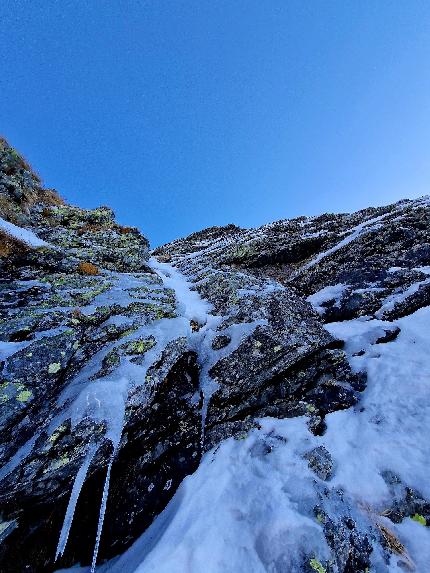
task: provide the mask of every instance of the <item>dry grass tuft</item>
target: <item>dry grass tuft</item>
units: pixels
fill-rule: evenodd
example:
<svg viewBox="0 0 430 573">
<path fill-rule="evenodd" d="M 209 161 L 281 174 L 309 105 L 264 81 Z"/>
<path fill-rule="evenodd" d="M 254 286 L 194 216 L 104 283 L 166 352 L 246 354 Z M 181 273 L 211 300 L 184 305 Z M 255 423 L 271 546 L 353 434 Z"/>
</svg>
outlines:
<svg viewBox="0 0 430 573">
<path fill-rule="evenodd" d="M 117 228 L 118 232 L 121 234 L 130 234 L 134 232 L 135 230 L 135 228 L 134 227 L 120 226 L 120 224 Z"/>
<path fill-rule="evenodd" d="M 392 531 L 382 524 L 378 524 L 378 527 L 386 543 L 388 548 L 393 552 L 399 555 L 406 555 L 406 551 L 403 545 Z"/>
<path fill-rule="evenodd" d="M 80 262 L 78 266 L 78 271 L 80 274 L 93 276 L 101 274 L 97 266 L 89 262 Z"/>
<path fill-rule="evenodd" d="M 12 255 L 22 255 L 30 249 L 23 243 L 15 239 L 6 233 L 0 230 L 0 258 L 6 258 Z"/>
</svg>

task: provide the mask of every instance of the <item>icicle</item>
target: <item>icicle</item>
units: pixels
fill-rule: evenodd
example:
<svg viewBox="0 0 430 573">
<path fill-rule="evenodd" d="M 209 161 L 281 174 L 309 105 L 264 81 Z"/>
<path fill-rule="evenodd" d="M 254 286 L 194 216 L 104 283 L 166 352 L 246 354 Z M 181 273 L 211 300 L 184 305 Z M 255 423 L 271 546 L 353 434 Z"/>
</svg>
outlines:
<svg viewBox="0 0 430 573">
<path fill-rule="evenodd" d="M 56 552 L 55 560 L 64 553 L 73 519 L 78 499 L 84 482 L 86 477 L 89 466 L 93 458 L 97 448 L 96 448 L 95 444 L 91 444 L 83 463 L 78 472 L 75 479 L 61 530 Z"/>
<path fill-rule="evenodd" d="M 91 569 L 91 573 L 95 572 L 96 563 L 97 559 L 100 541 L 103 525 L 106 508 L 109 489 L 110 475 L 115 453 L 115 449 L 110 459 L 105 480 L 102 497 L 100 508 L 96 540 L 94 549 L 92 562 Z"/>
</svg>

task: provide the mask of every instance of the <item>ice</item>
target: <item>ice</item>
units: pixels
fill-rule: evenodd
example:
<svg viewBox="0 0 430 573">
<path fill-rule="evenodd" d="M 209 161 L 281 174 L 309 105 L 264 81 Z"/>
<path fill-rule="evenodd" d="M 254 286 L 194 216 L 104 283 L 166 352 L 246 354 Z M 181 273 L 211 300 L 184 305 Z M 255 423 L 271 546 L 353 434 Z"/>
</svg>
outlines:
<svg viewBox="0 0 430 573">
<path fill-rule="evenodd" d="M 32 247 L 48 247 L 53 248 L 53 246 L 39 238 L 37 235 L 30 230 L 15 225 L 7 221 L 0 217 L 0 229 L 12 237 Z"/>
<path fill-rule="evenodd" d="M 267 320 L 258 320 L 247 323 L 233 324 L 228 328 L 218 332 L 216 329 L 223 319 L 219 316 L 209 315 L 205 326 L 198 332 L 190 336 L 190 346 L 198 352 L 198 356 L 200 368 L 200 389 L 203 395 L 202 414 L 202 430 L 201 441 L 204 441 L 206 417 L 210 400 L 217 388 L 215 381 L 210 377 L 209 372 L 213 365 L 223 358 L 236 350 L 244 339 L 251 335 L 257 326 L 266 324 Z M 212 349 L 212 342 L 216 335 L 221 334 L 228 334 L 231 338 L 230 343 L 225 347 L 219 350 Z"/>
<path fill-rule="evenodd" d="M 111 470 L 114 459 L 115 449 L 109 462 L 108 466 L 104 485 L 99 515 L 96 538 L 91 567 L 91 573 L 94 573 L 96 566 L 97 559 L 100 542 L 101 534 L 102 532 L 108 496 Z"/>
<path fill-rule="evenodd" d="M 67 542 L 75 511 L 78 499 L 90 465 L 96 451 L 96 446 L 92 444 L 88 447 L 88 451 L 83 463 L 78 472 L 75 479 L 69 501 L 65 516 L 56 551 L 55 559 L 56 561 L 58 557 L 63 555 Z"/>
<path fill-rule="evenodd" d="M 85 387 L 74 402 L 68 414 L 71 418 L 72 424 L 72 429 L 78 425 L 83 419 L 87 418 L 97 422 L 105 422 L 107 426 L 105 437 L 110 440 L 115 448 L 120 442 L 124 420 L 125 410 L 125 403 L 127 396 L 128 382 L 125 377 L 118 380 L 101 379 L 93 382 Z"/>
<path fill-rule="evenodd" d="M 5 360 L 12 355 L 30 345 L 32 341 L 16 342 L 6 342 L 0 341 L 0 362 Z"/>
<path fill-rule="evenodd" d="M 22 461 L 31 453 L 36 442 L 40 434 L 40 431 L 37 431 L 28 441 L 24 443 L 10 459 L 5 465 L 0 468 L 0 481 L 3 479 L 19 466 Z"/>
</svg>

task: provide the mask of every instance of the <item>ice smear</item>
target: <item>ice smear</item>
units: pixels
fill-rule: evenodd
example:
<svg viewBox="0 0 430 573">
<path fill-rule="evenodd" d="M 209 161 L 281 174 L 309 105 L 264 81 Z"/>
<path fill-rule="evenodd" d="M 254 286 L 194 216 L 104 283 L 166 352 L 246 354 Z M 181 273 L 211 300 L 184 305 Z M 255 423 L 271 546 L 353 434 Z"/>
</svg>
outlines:
<svg viewBox="0 0 430 573">
<path fill-rule="evenodd" d="M 105 422 L 107 427 L 105 437 L 110 440 L 114 448 L 118 446 L 121 437 L 124 420 L 125 410 L 125 403 L 127 395 L 128 383 L 128 379 L 124 377 L 114 381 L 103 379 L 91 382 L 79 395 L 72 405 L 66 417 L 71 417 L 72 424 L 72 428 L 76 427 L 83 419 L 88 418 L 95 422 Z"/>
<path fill-rule="evenodd" d="M 155 259 L 151 259 L 149 264 L 161 277 L 165 286 L 174 290 L 178 301 L 177 312 L 187 319 L 195 321 L 202 327 L 196 332 L 188 334 L 189 346 L 196 351 L 201 369 L 200 376 L 200 389 L 203 397 L 202 410 L 202 429 L 201 440 L 203 444 L 206 418 L 210 400 L 217 387 L 215 381 L 210 377 L 209 372 L 213 365 L 222 358 L 237 349 L 243 339 L 250 335 L 259 324 L 266 324 L 266 320 L 259 320 L 248 323 L 235 324 L 222 331 L 222 333 L 231 335 L 231 343 L 226 347 L 217 351 L 212 349 L 212 342 L 216 335 L 221 333 L 216 331 L 224 317 L 211 314 L 212 306 L 209 302 L 203 300 L 184 275 L 167 263 L 160 263 Z"/>
<path fill-rule="evenodd" d="M 202 325 L 206 324 L 207 318 L 212 306 L 209 302 L 203 300 L 197 291 L 191 289 L 191 286 L 182 274 L 167 263 L 162 263 L 151 257 L 148 265 L 159 274 L 162 279 L 165 286 L 174 290 L 179 303 L 178 308 L 178 313 L 182 316 L 190 320 L 194 320 Z"/>
<path fill-rule="evenodd" d="M 19 466 L 19 465 L 31 452 L 41 432 L 39 430 L 19 449 L 5 465 L 0 468 L 0 481 L 3 479 Z"/>
<path fill-rule="evenodd" d="M 198 354 L 200 369 L 200 387 L 203 397 L 202 410 L 201 414 L 202 418 L 202 425 L 201 442 L 203 445 L 205 434 L 205 429 L 207 413 L 211 398 L 218 386 L 209 373 L 210 369 L 220 360 L 233 352 L 240 346 L 241 342 L 251 334 L 257 326 L 267 324 L 267 321 L 263 319 L 247 323 L 234 324 L 220 332 L 216 331 L 216 327 L 220 324 L 222 317 L 209 315 L 206 325 L 202 328 L 200 332 L 193 334 L 190 339 L 190 346 L 195 349 Z M 212 349 L 212 343 L 215 336 L 222 333 L 229 335 L 231 339 L 230 343 L 225 347 L 219 350 Z"/>
<path fill-rule="evenodd" d="M 96 451 L 96 447 L 95 444 L 91 444 L 88 449 L 88 451 L 83 463 L 78 472 L 75 479 L 67 508 L 56 551 L 55 559 L 56 561 L 58 557 L 63 555 L 67 542 L 75 511 L 77 502 L 91 462 Z"/>
<path fill-rule="evenodd" d="M 50 244 L 46 242 L 41 239 L 34 233 L 30 230 L 15 225 L 7 221 L 0 217 L 0 229 L 12 237 L 30 246 L 35 248 L 40 247 L 49 247 L 54 248 Z"/>
<path fill-rule="evenodd" d="M 34 341 L 14 342 L 6 342 L 0 341 L 0 362 L 5 360 L 14 354 L 30 345 Z"/>
</svg>

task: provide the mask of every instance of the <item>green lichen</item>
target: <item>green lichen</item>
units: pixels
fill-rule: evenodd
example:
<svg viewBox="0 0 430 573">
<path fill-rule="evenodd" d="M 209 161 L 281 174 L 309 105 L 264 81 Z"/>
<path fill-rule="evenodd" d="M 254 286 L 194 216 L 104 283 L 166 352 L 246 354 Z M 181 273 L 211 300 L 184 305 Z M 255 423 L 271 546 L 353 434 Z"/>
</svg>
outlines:
<svg viewBox="0 0 430 573">
<path fill-rule="evenodd" d="M 17 400 L 22 403 L 26 403 L 33 395 L 31 391 L 29 390 L 23 390 L 19 392 L 16 397 Z"/>
<path fill-rule="evenodd" d="M 411 518 L 413 520 L 419 523 L 424 526 L 428 525 L 427 524 L 425 517 L 419 514 L 415 513 Z"/>
<path fill-rule="evenodd" d="M 48 441 L 52 444 L 53 444 L 57 441 L 60 436 L 64 431 L 66 428 L 66 426 L 64 425 L 60 425 L 52 434 L 48 439 Z"/>
<path fill-rule="evenodd" d="M 258 244 L 249 243 L 247 244 L 243 244 L 236 247 L 226 256 L 231 259 L 236 259 L 241 260 L 246 259 L 253 256 L 253 255 L 257 254 L 258 250 Z"/>
<path fill-rule="evenodd" d="M 50 374 L 54 374 L 58 372 L 61 368 L 61 363 L 51 363 L 48 367 L 48 373 Z"/>
<path fill-rule="evenodd" d="M 126 355 L 127 354 L 143 354 L 145 353 L 156 345 L 156 341 L 152 338 L 148 338 L 146 339 L 139 339 L 128 343 L 124 345 Z"/>
<path fill-rule="evenodd" d="M 51 463 L 48 469 L 44 470 L 44 474 L 50 471 L 54 471 L 66 465 L 70 462 L 70 459 L 66 454 L 59 459 Z"/>
<path fill-rule="evenodd" d="M 128 329 L 121 334 L 120 337 L 120 338 L 124 338 L 130 335 L 135 332 L 138 328 L 137 326 L 129 329 Z"/>
<path fill-rule="evenodd" d="M 319 561 L 315 559 L 311 559 L 309 563 L 312 568 L 313 569 L 318 573 L 327 573 L 325 568 L 323 566 Z"/>
</svg>

